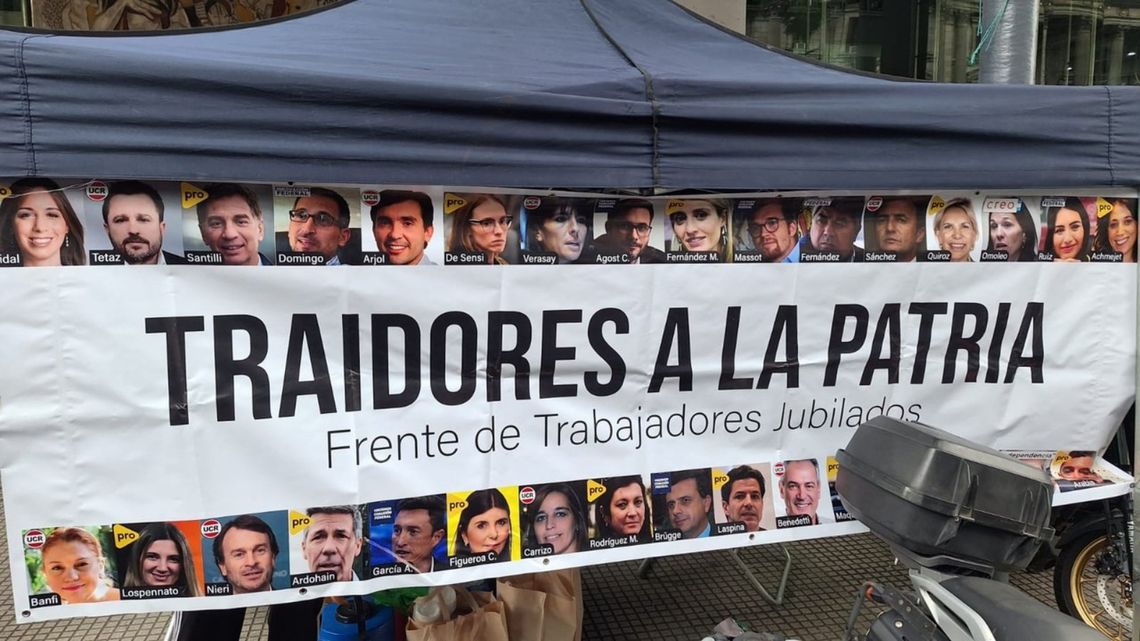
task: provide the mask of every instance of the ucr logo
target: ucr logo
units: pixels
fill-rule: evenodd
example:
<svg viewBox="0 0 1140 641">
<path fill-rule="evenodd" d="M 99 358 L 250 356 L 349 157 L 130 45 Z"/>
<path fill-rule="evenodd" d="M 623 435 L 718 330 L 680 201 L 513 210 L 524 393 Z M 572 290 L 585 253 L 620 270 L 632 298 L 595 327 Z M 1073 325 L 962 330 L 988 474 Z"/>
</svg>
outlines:
<svg viewBox="0 0 1140 641">
<path fill-rule="evenodd" d="M 529 505 L 536 499 L 536 492 L 533 487 L 526 486 L 519 489 L 519 500 L 524 505 Z"/>
<path fill-rule="evenodd" d="M 217 537 L 221 529 L 221 525 L 219 521 L 215 519 L 209 519 L 201 523 L 201 532 L 203 537 L 210 539 Z"/>
<path fill-rule="evenodd" d="M 541 198 L 536 196 L 531 196 L 524 199 L 523 205 L 525 209 L 529 210 L 533 210 L 538 208 L 541 204 Z"/>
<path fill-rule="evenodd" d="M 882 206 L 883 202 L 883 197 L 873 196 L 867 200 L 866 208 L 868 212 L 875 212 Z"/>
<path fill-rule="evenodd" d="M 777 476 L 783 476 L 784 472 L 784 464 L 781 462 L 777 462 L 773 467 L 773 473 Z"/>
<path fill-rule="evenodd" d="M 40 549 L 44 544 L 46 537 L 43 531 L 38 529 L 33 529 L 26 532 L 23 538 L 25 547 L 32 549 Z"/>
<path fill-rule="evenodd" d="M 361 192 L 361 202 L 365 205 L 371 207 L 379 203 L 380 199 L 380 195 L 378 191 L 374 190 L 366 190 Z"/>
<path fill-rule="evenodd" d="M 97 181 L 93 181 L 86 186 L 86 194 L 89 199 L 93 201 L 100 202 L 107 198 L 108 192 L 108 187 L 105 182 Z"/>
</svg>

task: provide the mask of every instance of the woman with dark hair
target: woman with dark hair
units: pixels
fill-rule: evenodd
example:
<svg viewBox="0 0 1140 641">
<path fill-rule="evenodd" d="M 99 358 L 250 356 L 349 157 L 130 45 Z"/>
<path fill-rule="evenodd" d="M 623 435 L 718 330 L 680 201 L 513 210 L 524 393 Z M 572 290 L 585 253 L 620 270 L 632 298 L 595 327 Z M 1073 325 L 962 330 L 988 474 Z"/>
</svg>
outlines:
<svg viewBox="0 0 1140 641">
<path fill-rule="evenodd" d="M 0 252 L 18 253 L 24 266 L 82 265 L 86 263 L 86 252 L 84 248 L 84 230 L 78 217 L 63 191 L 55 181 L 45 178 L 32 177 L 15 181 L 11 187 L 11 195 L 0 202 Z"/>
<path fill-rule="evenodd" d="M 123 587 L 175 587 L 180 588 L 182 596 L 201 596 L 192 557 L 184 535 L 171 523 L 155 523 L 149 525 L 140 532 L 139 538 L 132 546 Z"/>
<path fill-rule="evenodd" d="M 989 239 L 986 250 L 1007 252 L 1009 262 L 1036 261 L 1038 237 L 1037 225 L 1023 201 L 1017 213 L 1003 212 L 990 212 L 989 217 Z"/>
<path fill-rule="evenodd" d="M 1135 214 L 1132 208 L 1132 201 L 1124 199 L 1117 199 L 1112 202 L 1112 210 L 1099 222 L 1095 247 L 1099 251 L 1121 253 L 1125 263 L 1135 263 L 1137 259 L 1137 226 Z"/>
<path fill-rule="evenodd" d="M 447 239 L 447 252 L 484 253 L 488 264 L 504 265 L 509 263 L 501 256 L 506 247 L 509 230 L 515 218 L 508 213 L 506 200 L 501 196 L 493 194 L 471 194 L 465 196 L 466 202 L 451 215 L 452 222 Z"/>
<path fill-rule="evenodd" d="M 1087 260 L 1090 241 L 1089 226 L 1087 211 L 1079 198 L 1070 197 L 1065 199 L 1064 206 L 1047 208 L 1047 234 L 1045 244 L 1045 250 L 1053 252 L 1055 262 L 1079 262 Z"/>
<path fill-rule="evenodd" d="M 511 551 L 511 535 L 510 506 L 504 495 L 496 488 L 474 491 L 466 499 L 467 506 L 461 511 L 454 544 L 455 554 L 459 556 L 493 552 L 496 556 L 495 561 L 510 561 Z"/>
<path fill-rule="evenodd" d="M 67 604 L 115 601 L 120 600 L 120 593 L 106 573 L 106 563 L 101 545 L 96 537 L 85 529 L 73 527 L 55 529 L 47 537 L 41 550 L 41 561 L 44 580 L 51 591 L 59 595 L 62 601 Z"/>
<path fill-rule="evenodd" d="M 730 260 L 730 247 L 728 225 L 729 203 L 723 199 L 675 199 L 668 202 L 667 216 L 671 224 L 673 239 L 670 249 L 674 252 L 716 252 L 721 263 Z"/>
<path fill-rule="evenodd" d="M 526 214 L 527 239 L 527 249 L 531 251 L 542 251 L 556 255 L 558 265 L 579 262 L 592 237 L 591 222 L 587 214 L 581 213 L 578 202 L 572 199 L 549 197 L 543 199 L 538 208 Z"/>
<path fill-rule="evenodd" d="M 529 546 L 552 545 L 554 554 L 572 553 L 585 550 L 587 544 L 586 515 L 581 498 L 567 484 L 549 484 L 539 488 L 534 500 L 527 508 L 527 532 L 526 541 Z"/>
<path fill-rule="evenodd" d="M 606 491 L 600 500 L 595 503 L 595 517 L 599 537 L 621 537 L 631 535 L 650 536 L 649 518 L 647 514 L 645 486 L 639 475 L 605 478 L 602 483 Z"/>
</svg>

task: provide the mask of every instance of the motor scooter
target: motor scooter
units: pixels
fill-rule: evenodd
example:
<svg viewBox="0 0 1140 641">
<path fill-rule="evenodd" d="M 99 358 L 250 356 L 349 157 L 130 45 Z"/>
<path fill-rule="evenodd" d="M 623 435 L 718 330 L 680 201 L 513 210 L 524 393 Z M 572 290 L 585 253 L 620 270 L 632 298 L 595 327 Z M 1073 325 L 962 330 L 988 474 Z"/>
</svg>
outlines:
<svg viewBox="0 0 1140 641">
<path fill-rule="evenodd" d="M 859 427 L 846 448 L 839 450 L 836 489 L 846 509 L 890 546 L 899 563 L 908 568 L 912 591 L 908 592 L 872 582 L 864 584 L 852 610 L 843 641 L 1105 641 L 1102 635 L 1083 623 L 1047 606 L 1008 584 L 1008 571 L 1025 568 L 1041 545 L 1052 540 L 1051 514 L 1052 482 L 1046 472 L 1027 466 L 1004 454 L 926 425 L 877 416 Z M 855 629 L 860 611 L 868 600 L 886 607 L 863 635 Z"/>
</svg>

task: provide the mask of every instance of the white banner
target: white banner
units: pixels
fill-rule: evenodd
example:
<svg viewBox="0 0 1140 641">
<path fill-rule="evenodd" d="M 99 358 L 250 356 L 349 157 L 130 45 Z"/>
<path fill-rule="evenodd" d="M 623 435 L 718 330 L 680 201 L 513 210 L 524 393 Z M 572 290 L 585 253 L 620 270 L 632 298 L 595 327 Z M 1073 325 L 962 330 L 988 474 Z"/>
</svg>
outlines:
<svg viewBox="0 0 1140 641">
<path fill-rule="evenodd" d="M 1097 449 L 1126 411 L 1133 389 L 1134 272 L 1119 265 L 891 266 L 830 267 L 740 265 L 475 269 L 229 270 L 222 268 L 0 270 L 4 368 L 0 373 L 3 477 L 12 562 L 15 596 L 22 620 L 164 608 L 215 608 L 294 599 L 290 586 L 305 586 L 309 594 L 339 594 L 617 560 L 832 534 L 837 513 L 827 496 L 826 462 L 860 421 L 879 413 L 926 422 L 1000 448 L 1019 450 Z M 130 600 L 162 592 L 126 586 L 132 548 L 149 524 L 178 523 L 201 595 L 273 587 L 273 592 L 165 600 Z M 77 526 L 103 541 L 104 593 L 114 588 L 124 600 L 66 608 L 29 606 L 54 602 L 61 589 L 36 555 L 54 529 Z M 301 545 L 309 507 L 357 505 L 361 531 L 351 533 L 344 575 L 326 574 Z M 441 551 L 416 576 L 391 557 L 415 555 L 393 532 L 402 498 L 439 496 L 448 506 L 446 526 L 432 528 Z M 249 576 L 272 581 L 240 586 L 241 567 L 214 558 L 214 537 L 234 516 L 250 514 L 269 526 L 276 552 Z M 683 540 L 687 517 L 667 507 L 673 471 L 702 469 L 714 495 L 695 498 L 712 537 Z M 760 505 L 742 512 L 720 495 L 730 471 L 745 464 L 761 473 Z M 459 529 L 469 492 L 489 489 L 480 518 L 506 530 L 489 543 Z M 565 534 L 582 543 L 575 554 L 533 533 L 558 514 L 577 522 Z M 573 494 L 537 517 L 536 496 L 551 483 L 568 484 Z M 625 511 L 601 512 L 596 493 L 620 498 Z M 628 475 L 641 478 L 617 487 L 607 480 Z"/>
<path fill-rule="evenodd" d="M 139 611 L 236 607 L 413 585 L 445 584 L 539 570 L 858 532 L 833 492 L 834 456 L 862 421 L 880 414 L 930 424 L 1009 452 L 1052 473 L 1062 491 L 1119 482 L 1096 459 L 1134 397 L 1136 271 L 1119 259 L 1102 262 L 947 263 L 959 248 L 952 229 L 925 261 L 905 264 L 845 264 L 746 264 L 739 246 L 735 264 L 611 264 L 463 268 L 449 258 L 410 270 L 371 264 L 238 270 L 212 265 L 103 266 L 0 269 L 0 457 L 16 608 L 20 621 Z M 707 240 L 686 234 L 685 225 L 703 220 L 698 206 L 661 224 L 685 244 Z M 301 195 L 281 194 L 291 222 L 316 223 L 320 212 L 297 215 Z M 238 254 L 223 232 L 200 256 Z M 820 247 L 815 262 L 835 262 L 827 236 L 803 233 Z M 406 250 L 377 231 L 373 255 Z M 16 261 L 29 264 L 41 247 L 30 233 Z M 901 256 L 885 233 L 876 251 L 887 258 Z M 762 211 L 760 200 L 736 201 L 740 211 Z M 507 230 L 511 221 L 495 220 L 485 231 Z M 126 251 L 147 244 L 124 234 Z M 832 224 L 817 210 L 813 229 Z M 1058 229 L 1054 248 L 1068 251 Z"/>
</svg>

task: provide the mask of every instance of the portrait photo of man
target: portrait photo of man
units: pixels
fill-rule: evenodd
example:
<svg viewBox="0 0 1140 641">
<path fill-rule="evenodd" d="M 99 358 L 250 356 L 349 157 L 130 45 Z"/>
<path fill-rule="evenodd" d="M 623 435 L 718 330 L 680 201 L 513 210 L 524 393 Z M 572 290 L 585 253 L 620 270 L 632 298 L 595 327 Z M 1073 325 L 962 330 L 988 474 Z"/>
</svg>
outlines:
<svg viewBox="0 0 1140 641">
<path fill-rule="evenodd" d="M 891 252 L 897 256 L 897 262 L 914 262 L 926 249 L 926 227 L 923 213 L 929 198 L 919 198 L 904 196 L 885 196 L 880 207 L 872 212 L 869 207 L 865 217 L 867 244 L 867 249 L 873 251 Z"/>
<path fill-rule="evenodd" d="M 101 210 L 103 226 L 111 245 L 120 256 L 125 265 L 185 264 L 185 259 L 181 256 L 163 249 L 167 228 L 165 220 L 165 204 L 158 190 L 145 182 L 130 180 L 109 183 L 107 197 L 101 202 Z"/>
<path fill-rule="evenodd" d="M 764 505 L 767 495 L 767 484 L 764 474 L 756 466 L 741 465 L 731 468 L 727 474 L 727 481 L 720 487 L 720 495 L 725 521 L 729 523 L 743 523 L 747 532 L 764 531 L 765 509 Z"/>
<path fill-rule="evenodd" d="M 817 459 L 784 460 L 784 471 L 779 482 L 779 491 L 784 507 L 784 511 L 787 517 L 810 517 L 810 524 L 814 525 L 820 522 L 818 511 L 821 492 L 819 465 Z"/>
<path fill-rule="evenodd" d="M 305 571 L 310 573 L 325 572 L 336 572 L 336 581 L 351 581 L 358 578 L 354 568 L 363 546 L 362 520 L 357 507 L 349 505 L 341 505 L 306 509 L 306 514 L 310 519 L 310 523 L 301 533 L 300 551 L 305 563 Z"/>
<path fill-rule="evenodd" d="M 831 202 L 825 205 L 821 204 L 812 206 L 809 232 L 800 240 L 801 262 L 805 262 L 802 257 L 802 253 L 829 254 L 836 254 L 839 262 L 863 261 L 864 249 L 855 245 L 862 226 L 863 198 L 842 197 L 826 199 Z"/>
<path fill-rule="evenodd" d="M 278 237 L 278 252 L 284 254 L 303 254 L 317 257 L 319 261 L 305 264 L 315 264 L 329 266 L 337 266 L 345 264 L 341 254 L 352 238 L 351 224 L 352 216 L 348 198 L 337 191 L 322 187 L 301 188 L 308 194 L 295 197 L 291 200 L 275 194 L 275 209 L 278 216 L 278 225 L 286 221 L 285 238 L 288 246 L 283 248 Z M 278 264 L 289 262 L 285 257 L 278 257 Z M 282 200 L 289 207 L 285 212 L 281 211 Z"/>
<path fill-rule="evenodd" d="M 1053 466 L 1055 471 L 1054 476 L 1058 479 L 1064 481 L 1090 481 L 1094 483 L 1100 483 L 1104 481 L 1103 477 L 1097 473 L 1095 468 L 1097 456 L 1095 451 L 1081 451 L 1069 451 L 1067 457 L 1057 457 L 1061 459 Z"/>
<path fill-rule="evenodd" d="M 712 492 L 710 470 L 703 469 L 675 472 L 670 475 L 670 484 L 665 499 L 665 510 L 668 527 L 680 531 L 684 539 L 709 537 L 711 529 Z"/>
<path fill-rule="evenodd" d="M 386 256 L 388 264 L 399 265 L 435 265 L 425 252 L 434 235 L 434 208 L 430 195 L 417 191 L 389 189 L 380 191 L 379 200 L 370 210 L 372 233 L 378 251 Z"/>
<path fill-rule="evenodd" d="M 654 226 L 655 211 L 653 201 L 640 198 L 625 198 L 617 201 L 612 210 L 607 213 L 604 225 L 605 232 L 594 240 L 599 250 L 618 254 L 625 253 L 629 258 L 629 264 L 663 263 L 666 259 L 665 252 L 649 244 Z"/>
<path fill-rule="evenodd" d="M 798 262 L 800 252 L 799 201 L 791 199 L 779 199 L 773 198 L 758 200 L 746 221 L 746 229 L 755 250 L 761 254 L 764 263 L 791 263 Z"/>
<path fill-rule="evenodd" d="M 260 197 L 250 186 L 234 183 L 215 183 L 203 186 L 203 190 L 208 196 L 196 205 L 197 225 L 205 248 L 220 255 L 222 264 L 234 266 L 243 265 L 252 266 L 273 264 L 262 252 L 262 244 L 265 237 L 265 224 Z"/>
<path fill-rule="evenodd" d="M 391 550 L 397 560 L 405 564 L 419 573 L 435 571 L 435 551 L 446 535 L 446 513 L 443 499 L 437 495 L 405 499 L 396 504 L 391 537 Z"/>
<path fill-rule="evenodd" d="M 277 538 L 271 527 L 260 517 L 253 515 L 241 515 L 225 523 L 213 541 L 214 559 L 222 578 L 231 585 L 234 594 L 239 594 L 273 590 L 272 582 L 279 551 Z"/>
</svg>

